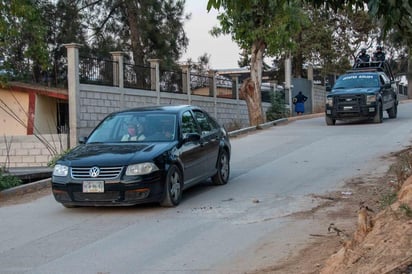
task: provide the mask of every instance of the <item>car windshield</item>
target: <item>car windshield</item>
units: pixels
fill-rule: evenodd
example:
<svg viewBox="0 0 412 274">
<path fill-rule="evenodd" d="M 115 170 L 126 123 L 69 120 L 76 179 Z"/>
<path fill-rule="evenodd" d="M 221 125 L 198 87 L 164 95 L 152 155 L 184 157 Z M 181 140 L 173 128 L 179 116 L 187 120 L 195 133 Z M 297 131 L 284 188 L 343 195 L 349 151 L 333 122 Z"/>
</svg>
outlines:
<svg viewBox="0 0 412 274">
<path fill-rule="evenodd" d="M 379 83 L 377 75 L 367 74 L 347 74 L 340 77 L 339 78 L 335 84 L 333 88 L 334 89 L 339 89 L 358 88 L 379 87 Z"/>
<path fill-rule="evenodd" d="M 87 143 L 139 142 L 161 142 L 174 140 L 176 136 L 176 115 L 169 113 L 126 112 L 124 113 L 118 113 L 109 116 L 98 125 L 88 138 Z"/>
</svg>

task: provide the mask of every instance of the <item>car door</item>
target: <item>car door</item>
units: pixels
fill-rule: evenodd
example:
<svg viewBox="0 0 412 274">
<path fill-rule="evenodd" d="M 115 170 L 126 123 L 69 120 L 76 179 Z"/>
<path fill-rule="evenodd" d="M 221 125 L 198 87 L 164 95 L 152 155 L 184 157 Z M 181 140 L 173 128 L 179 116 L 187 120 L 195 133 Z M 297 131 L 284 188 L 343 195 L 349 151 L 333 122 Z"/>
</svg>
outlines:
<svg viewBox="0 0 412 274">
<path fill-rule="evenodd" d="M 383 100 L 383 108 L 384 110 L 392 107 L 394 102 L 392 87 L 389 78 L 384 74 L 380 74 L 379 77 L 379 79 L 381 87 L 381 92 Z"/>
<path fill-rule="evenodd" d="M 180 147 L 181 152 L 180 157 L 183 164 L 184 174 L 184 178 L 185 184 L 189 184 L 193 182 L 196 182 L 205 177 L 205 173 L 204 162 L 207 161 L 207 155 L 205 147 L 203 145 L 201 138 L 195 140 L 188 140 L 184 141 L 181 148 Z M 200 132 L 194 117 L 189 110 L 182 113 L 180 124 L 181 132 L 180 134 L 183 141 L 190 134 L 198 134 L 200 137 Z"/>
<path fill-rule="evenodd" d="M 204 163 L 204 167 L 205 171 L 208 175 L 213 175 L 216 171 L 216 164 L 219 151 L 220 137 L 220 133 L 218 125 L 213 121 L 207 113 L 200 110 L 193 110 L 194 115 L 199 126 L 201 131 L 201 140 L 204 150 L 205 150 L 206 160 Z"/>
</svg>

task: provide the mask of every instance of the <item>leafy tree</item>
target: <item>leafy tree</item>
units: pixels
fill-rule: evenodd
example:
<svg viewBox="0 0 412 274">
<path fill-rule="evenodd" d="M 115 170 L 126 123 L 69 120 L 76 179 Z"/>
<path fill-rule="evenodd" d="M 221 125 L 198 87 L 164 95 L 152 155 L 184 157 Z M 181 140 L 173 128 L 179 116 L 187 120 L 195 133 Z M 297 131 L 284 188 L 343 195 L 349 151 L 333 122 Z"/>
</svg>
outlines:
<svg viewBox="0 0 412 274">
<path fill-rule="evenodd" d="M 46 1 L 14 0 L 0 0 L 0 59 L 4 60 L 3 66 L 8 69 L 13 68 L 13 76 L 20 76 L 31 70 L 33 71 L 33 77 L 36 81 L 40 76 L 40 70 L 47 67 L 48 62 L 47 45 L 46 41 L 47 31 L 47 27 L 41 13 L 42 8 L 46 5 Z"/>
<path fill-rule="evenodd" d="M 93 2 L 83 0 L 85 9 L 93 16 L 90 19 L 94 45 L 108 45 L 113 42 L 118 41 L 115 46 L 131 52 L 135 64 L 148 64 L 148 59 L 153 58 L 157 58 L 162 60 L 162 66 L 169 68 L 175 66 L 183 51 L 187 47 L 188 41 L 182 25 L 190 17 L 184 14 L 184 8 L 185 0 L 169 0 L 165 1 L 157 0 L 97 0 Z"/>
<path fill-rule="evenodd" d="M 298 1 L 276 0 L 253 0 L 249 1 L 245 0 L 209 0 L 207 7 L 209 11 L 212 8 L 218 9 L 222 7 L 225 10 L 217 16 L 220 22 L 220 27 L 216 27 L 213 31 L 214 35 L 226 34 L 230 34 L 232 38 L 239 46 L 243 50 L 250 54 L 250 67 L 251 71 L 250 78 L 246 79 L 243 83 L 240 90 L 247 103 L 249 115 L 249 124 L 256 126 L 265 120 L 262 109 L 261 100 L 261 92 L 260 88 L 262 80 L 263 60 L 264 56 L 271 56 L 286 50 L 292 49 L 294 44 L 290 38 L 291 34 L 300 30 L 302 23 L 302 16 Z"/>
<path fill-rule="evenodd" d="M 47 36 L 47 41 L 50 59 L 48 70 L 46 72 L 49 81 L 55 81 L 55 85 L 57 86 L 59 78 L 63 77 L 65 73 L 65 59 L 66 51 L 64 44 L 75 42 L 81 44 L 80 53 L 84 55 L 90 51 L 86 38 L 87 37 L 86 16 L 82 13 L 81 8 L 76 1 L 59 0 L 54 4 L 50 2 L 43 8 L 42 13 L 48 29 Z"/>
</svg>

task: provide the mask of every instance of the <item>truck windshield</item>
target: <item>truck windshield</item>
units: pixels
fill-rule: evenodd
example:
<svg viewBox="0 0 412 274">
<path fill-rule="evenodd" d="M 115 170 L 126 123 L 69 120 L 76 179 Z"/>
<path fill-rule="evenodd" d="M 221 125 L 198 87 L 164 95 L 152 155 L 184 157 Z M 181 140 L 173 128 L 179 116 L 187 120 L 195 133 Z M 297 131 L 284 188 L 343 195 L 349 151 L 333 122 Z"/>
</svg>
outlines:
<svg viewBox="0 0 412 274">
<path fill-rule="evenodd" d="M 347 74 L 340 76 L 333 88 L 336 89 L 358 88 L 360 88 L 379 87 L 379 83 L 377 75 L 367 74 Z"/>
</svg>

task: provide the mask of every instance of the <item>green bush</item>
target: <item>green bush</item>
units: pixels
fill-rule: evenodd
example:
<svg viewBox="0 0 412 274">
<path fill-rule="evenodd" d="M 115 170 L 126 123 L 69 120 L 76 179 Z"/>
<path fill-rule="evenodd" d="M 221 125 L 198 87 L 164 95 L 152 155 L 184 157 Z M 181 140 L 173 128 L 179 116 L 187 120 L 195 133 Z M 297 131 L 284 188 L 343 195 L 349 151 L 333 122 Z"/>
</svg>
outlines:
<svg viewBox="0 0 412 274">
<path fill-rule="evenodd" d="M 390 192 L 381 196 L 381 199 L 379 201 L 379 207 L 380 209 L 384 209 L 391 205 L 392 204 L 397 200 L 397 193 L 395 192 Z"/>
<path fill-rule="evenodd" d="M 270 108 L 266 111 L 266 115 L 267 121 L 273 121 L 281 118 L 285 118 L 289 116 L 289 111 L 285 106 L 284 94 L 277 92 L 273 94 L 271 94 L 271 104 Z"/>
<path fill-rule="evenodd" d="M 17 177 L 10 175 L 5 175 L 3 169 L 4 168 L 0 168 L 0 191 L 17 186 L 21 184 L 21 180 Z"/>
</svg>

